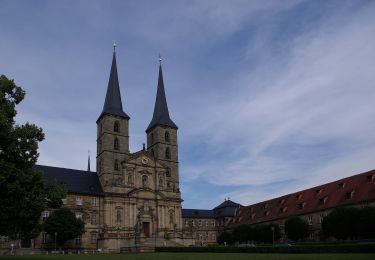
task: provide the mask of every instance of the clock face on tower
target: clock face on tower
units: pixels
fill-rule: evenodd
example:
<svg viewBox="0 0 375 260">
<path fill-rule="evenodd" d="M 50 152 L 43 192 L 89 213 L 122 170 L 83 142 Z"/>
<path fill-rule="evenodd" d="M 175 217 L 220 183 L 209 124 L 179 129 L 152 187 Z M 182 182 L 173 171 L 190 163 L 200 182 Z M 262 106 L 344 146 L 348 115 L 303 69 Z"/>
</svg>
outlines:
<svg viewBox="0 0 375 260">
<path fill-rule="evenodd" d="M 142 160 L 142 164 L 147 164 L 148 163 L 148 159 L 145 157 L 143 157 Z"/>
</svg>

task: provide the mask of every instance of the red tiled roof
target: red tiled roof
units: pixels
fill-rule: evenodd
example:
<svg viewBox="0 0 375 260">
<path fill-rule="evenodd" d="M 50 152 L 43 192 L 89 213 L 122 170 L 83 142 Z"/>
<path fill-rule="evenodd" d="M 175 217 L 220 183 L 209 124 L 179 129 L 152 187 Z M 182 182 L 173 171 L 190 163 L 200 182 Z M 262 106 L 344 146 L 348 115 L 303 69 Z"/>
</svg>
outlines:
<svg viewBox="0 0 375 260">
<path fill-rule="evenodd" d="M 300 215 L 317 212 L 336 207 L 373 201 L 375 200 L 375 169 L 367 172 L 356 175 L 325 184 L 301 191 L 251 205 L 239 208 L 234 219 L 228 225 L 247 224 L 252 224 L 274 220 L 287 218 L 296 215 Z"/>
</svg>

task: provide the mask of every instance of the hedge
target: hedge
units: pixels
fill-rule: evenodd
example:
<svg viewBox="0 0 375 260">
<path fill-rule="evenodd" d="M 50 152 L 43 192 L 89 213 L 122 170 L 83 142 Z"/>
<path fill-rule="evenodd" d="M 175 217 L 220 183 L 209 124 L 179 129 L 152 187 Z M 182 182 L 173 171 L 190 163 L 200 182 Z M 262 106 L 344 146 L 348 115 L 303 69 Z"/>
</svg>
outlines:
<svg viewBox="0 0 375 260">
<path fill-rule="evenodd" d="M 301 245 L 285 247 L 260 246 L 252 247 L 244 248 L 246 247 L 240 247 L 228 246 L 224 247 L 220 246 L 210 247 L 158 247 L 154 250 L 157 252 L 200 252 L 223 253 L 287 253 L 291 254 L 296 253 L 375 253 L 375 244 L 351 244 L 347 245 Z"/>
</svg>

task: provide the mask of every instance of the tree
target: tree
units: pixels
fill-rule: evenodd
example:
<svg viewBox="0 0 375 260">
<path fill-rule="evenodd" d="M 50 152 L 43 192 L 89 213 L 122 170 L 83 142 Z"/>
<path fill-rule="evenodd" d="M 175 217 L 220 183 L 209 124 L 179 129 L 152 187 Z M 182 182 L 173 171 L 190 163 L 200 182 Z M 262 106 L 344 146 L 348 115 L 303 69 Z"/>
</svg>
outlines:
<svg viewBox="0 0 375 260">
<path fill-rule="evenodd" d="M 58 207 L 62 205 L 61 198 L 65 197 L 66 193 L 64 187 L 59 187 L 54 183 L 45 183 L 42 174 L 34 169 L 38 156 L 38 143 L 44 139 L 44 135 L 42 129 L 33 124 L 27 123 L 23 125 L 16 125 L 14 119 L 17 113 L 15 108 L 24 98 L 25 92 L 11 80 L 1 74 L 0 79 L 0 184 L 0 235 L 7 236 L 14 238 L 31 238 L 36 236 L 40 230 L 39 220 L 42 212 L 46 207 Z"/>
<path fill-rule="evenodd" d="M 358 228 L 359 236 L 363 238 L 375 238 L 375 207 L 374 207 L 367 206 L 360 210 L 360 216 L 358 220 L 359 224 L 358 223 Z"/>
<path fill-rule="evenodd" d="M 56 210 L 47 218 L 43 224 L 44 231 L 48 233 L 51 237 L 55 237 L 56 232 L 56 241 L 59 246 L 61 246 L 67 241 L 81 235 L 85 232 L 84 227 L 84 222 L 80 219 L 76 218 L 75 214 L 70 210 L 66 208 L 62 208 Z"/>
<path fill-rule="evenodd" d="M 367 238 L 375 238 L 375 207 L 366 207 L 362 208 L 352 207 L 343 207 L 341 208 L 336 208 L 326 216 L 323 220 L 322 226 L 323 232 L 325 236 L 332 236 L 338 239 L 344 239 Z"/>
<path fill-rule="evenodd" d="M 304 220 L 298 217 L 293 217 L 288 219 L 287 219 L 285 223 L 285 232 L 288 237 L 289 238 L 295 241 L 299 241 L 298 240 L 307 238 L 310 234 L 311 230 L 307 222 Z"/>
<path fill-rule="evenodd" d="M 338 239 L 344 239 L 353 238 L 358 235 L 358 227 L 359 209 L 355 208 L 336 208 L 331 212 L 323 219 L 322 226 L 323 231 L 326 236 L 332 236 Z"/>
<path fill-rule="evenodd" d="M 219 235 L 217 240 L 218 244 L 224 244 L 224 243 L 228 244 L 232 244 L 233 242 L 233 236 L 231 232 L 227 231 L 224 231 Z"/>
</svg>

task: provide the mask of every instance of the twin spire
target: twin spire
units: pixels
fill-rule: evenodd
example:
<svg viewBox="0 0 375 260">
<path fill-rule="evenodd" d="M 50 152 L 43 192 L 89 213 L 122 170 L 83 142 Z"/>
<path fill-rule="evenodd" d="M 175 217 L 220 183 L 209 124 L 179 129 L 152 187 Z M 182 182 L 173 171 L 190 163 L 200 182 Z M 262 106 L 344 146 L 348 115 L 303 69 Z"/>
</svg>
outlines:
<svg viewBox="0 0 375 260">
<path fill-rule="evenodd" d="M 118 76 L 117 72 L 116 55 L 115 48 L 116 46 L 114 42 L 114 49 L 112 62 L 109 80 L 107 90 L 104 106 L 103 105 L 103 110 L 97 121 L 98 122 L 102 116 L 107 115 L 113 115 L 121 117 L 126 119 L 130 119 L 130 118 L 123 110 L 120 91 Z"/>
<path fill-rule="evenodd" d="M 97 123 L 103 115 L 113 115 L 121 117 L 127 119 L 131 119 L 123 110 L 120 91 L 118 76 L 117 72 L 116 55 L 115 49 L 117 44 L 114 41 L 113 48 L 114 48 L 113 55 L 111 70 L 107 90 L 105 101 L 102 112 L 99 117 Z M 160 54 L 159 57 L 159 74 L 156 99 L 154 110 L 153 117 L 149 125 L 146 130 L 147 133 L 153 128 L 159 125 L 168 126 L 176 129 L 178 128 L 176 124 L 170 119 L 165 93 Z"/>
</svg>

